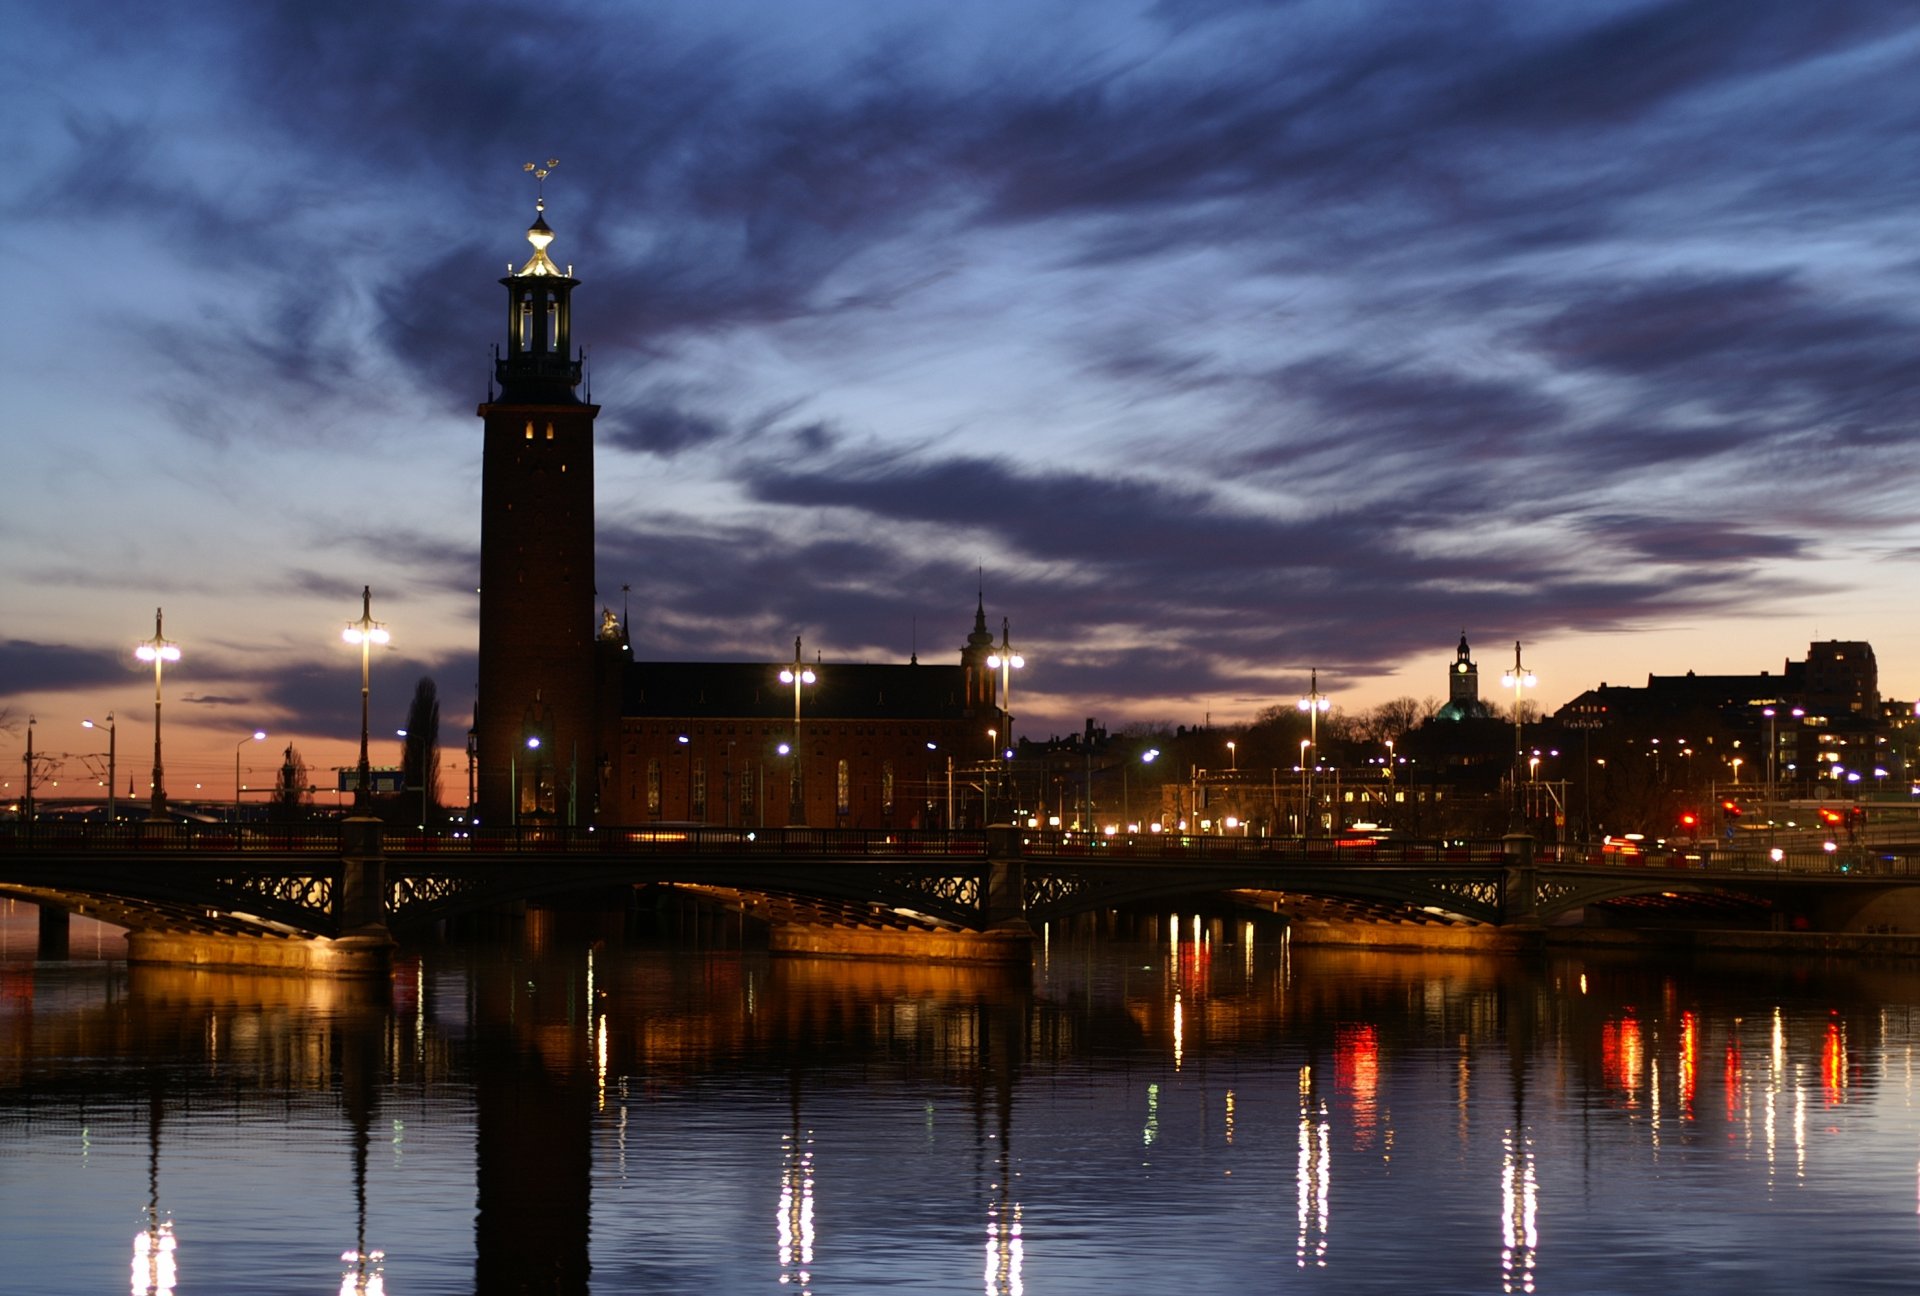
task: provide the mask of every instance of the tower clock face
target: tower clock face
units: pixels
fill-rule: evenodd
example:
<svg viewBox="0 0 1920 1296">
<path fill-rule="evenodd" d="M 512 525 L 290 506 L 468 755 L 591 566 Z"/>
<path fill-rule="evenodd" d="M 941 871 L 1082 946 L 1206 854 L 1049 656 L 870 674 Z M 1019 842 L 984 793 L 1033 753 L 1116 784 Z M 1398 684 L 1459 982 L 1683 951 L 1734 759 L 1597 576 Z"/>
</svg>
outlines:
<svg viewBox="0 0 1920 1296">
<path fill-rule="evenodd" d="M 1465 662 L 1457 664 L 1456 668 L 1459 673 L 1464 674 L 1468 672 L 1468 666 Z"/>
</svg>

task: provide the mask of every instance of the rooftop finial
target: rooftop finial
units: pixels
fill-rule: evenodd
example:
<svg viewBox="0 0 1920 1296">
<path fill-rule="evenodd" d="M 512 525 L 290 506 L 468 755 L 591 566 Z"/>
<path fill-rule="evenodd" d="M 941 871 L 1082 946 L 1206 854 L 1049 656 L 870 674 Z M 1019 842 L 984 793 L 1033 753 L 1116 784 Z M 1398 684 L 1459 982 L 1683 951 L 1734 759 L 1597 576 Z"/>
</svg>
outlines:
<svg viewBox="0 0 1920 1296">
<path fill-rule="evenodd" d="M 558 158 L 548 158 L 544 166 L 531 161 L 525 164 L 523 170 L 535 176 L 537 188 L 537 209 L 544 211 L 544 180 L 559 164 Z"/>
</svg>

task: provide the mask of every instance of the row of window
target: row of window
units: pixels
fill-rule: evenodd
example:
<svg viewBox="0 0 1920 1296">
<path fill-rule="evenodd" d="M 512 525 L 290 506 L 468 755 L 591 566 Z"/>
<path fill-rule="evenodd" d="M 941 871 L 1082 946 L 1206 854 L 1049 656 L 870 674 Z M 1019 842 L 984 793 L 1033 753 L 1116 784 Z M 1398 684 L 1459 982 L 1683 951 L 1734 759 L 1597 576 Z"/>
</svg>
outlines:
<svg viewBox="0 0 1920 1296">
<path fill-rule="evenodd" d="M 690 770 L 689 809 L 691 819 L 707 818 L 708 796 L 708 780 L 704 761 L 695 757 Z M 646 806 L 649 814 L 658 815 L 663 811 L 663 773 L 661 759 L 651 758 L 646 766 Z M 848 760 L 840 759 L 836 769 L 836 803 L 841 814 L 850 812 L 852 805 L 851 767 Z M 744 819 L 750 813 L 755 803 L 753 769 L 749 766 L 738 780 L 739 804 Z M 881 771 L 881 799 L 883 806 L 890 809 L 894 801 L 895 779 L 893 762 L 883 761 Z M 802 793 L 799 765 L 788 766 L 788 803 L 798 801 Z"/>
</svg>

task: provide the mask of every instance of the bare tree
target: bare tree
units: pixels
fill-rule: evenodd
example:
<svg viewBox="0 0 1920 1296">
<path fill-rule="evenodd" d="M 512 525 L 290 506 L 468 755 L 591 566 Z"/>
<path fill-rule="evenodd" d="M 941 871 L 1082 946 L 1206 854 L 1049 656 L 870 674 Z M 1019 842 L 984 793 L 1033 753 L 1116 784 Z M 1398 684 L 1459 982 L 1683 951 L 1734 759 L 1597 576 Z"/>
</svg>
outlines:
<svg viewBox="0 0 1920 1296">
<path fill-rule="evenodd" d="M 439 760 L 440 710 L 435 683 L 430 677 L 418 681 L 407 715 L 402 752 L 402 786 L 400 818 L 406 820 L 414 808 L 419 808 L 421 820 L 438 815 L 441 803 Z"/>
</svg>

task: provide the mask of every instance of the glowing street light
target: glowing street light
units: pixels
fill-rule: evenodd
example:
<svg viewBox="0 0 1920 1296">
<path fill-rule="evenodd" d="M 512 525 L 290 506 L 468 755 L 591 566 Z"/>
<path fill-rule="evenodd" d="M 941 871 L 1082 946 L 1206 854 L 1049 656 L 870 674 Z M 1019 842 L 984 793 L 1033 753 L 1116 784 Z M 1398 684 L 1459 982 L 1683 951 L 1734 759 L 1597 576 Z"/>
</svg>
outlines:
<svg viewBox="0 0 1920 1296">
<path fill-rule="evenodd" d="M 1537 678 L 1532 672 L 1525 669 L 1521 660 L 1521 642 L 1515 641 L 1515 661 L 1513 667 L 1502 674 L 1502 686 L 1513 688 L 1515 697 L 1513 711 L 1514 716 L 1515 738 L 1514 782 L 1516 812 L 1522 807 L 1519 775 L 1524 756 L 1522 737 L 1524 689 L 1537 685 Z"/>
<path fill-rule="evenodd" d="M 1131 762 L 1122 762 L 1121 767 L 1123 785 L 1122 808 L 1123 831 L 1131 831 L 1129 773 Z M 1149 747 L 1138 755 L 1140 762 L 1146 765 L 1151 765 L 1161 752 L 1158 748 Z"/>
<path fill-rule="evenodd" d="M 1003 762 L 1000 768 L 1000 780 L 1004 785 L 1006 774 L 1006 761 L 1011 761 L 1015 748 L 1011 710 L 1011 676 L 1013 671 L 1024 667 L 1024 658 L 1012 649 L 1010 643 L 1008 618 L 1003 617 L 1003 636 L 998 650 L 988 656 L 986 663 L 989 669 L 1001 671 L 1001 707 L 1002 723 L 995 753 Z"/>
<path fill-rule="evenodd" d="M 1312 747 L 1313 763 L 1317 765 L 1318 758 L 1317 735 L 1317 723 L 1319 715 L 1330 710 L 1331 700 L 1319 692 L 1317 685 L 1317 667 L 1310 671 L 1310 692 L 1298 700 L 1298 709 L 1308 714 L 1310 722 L 1310 737 L 1307 744 Z M 1303 835 L 1308 827 L 1306 816 L 1312 796 L 1312 767 L 1307 764 L 1305 751 L 1303 747 L 1302 765 L 1303 769 Z"/>
<path fill-rule="evenodd" d="M 162 753 L 162 677 L 165 664 L 181 660 L 181 652 L 177 645 L 163 637 L 162 609 L 156 608 L 155 634 L 152 639 L 138 643 L 134 650 L 137 660 L 152 663 L 154 668 L 155 694 L 154 757 L 150 805 L 150 819 L 161 820 L 166 817 L 167 810 Z"/>
<path fill-rule="evenodd" d="M 793 741 L 794 763 L 790 788 L 789 825 L 804 826 L 806 817 L 802 736 L 802 697 L 803 687 L 816 683 L 816 673 L 803 662 L 801 637 L 796 635 L 794 660 L 791 666 L 780 671 L 778 677 L 781 683 L 792 687 L 794 702 L 794 737 Z"/>
<path fill-rule="evenodd" d="M 1768 748 L 1766 770 L 1766 808 L 1770 846 L 1775 839 L 1774 818 L 1774 803 L 1776 791 L 1777 733 L 1776 726 L 1777 711 L 1774 706 L 1763 707 L 1762 714 L 1768 719 Z M 1805 715 L 1803 708 L 1795 707 L 1788 712 L 1790 716 L 1796 719 Z"/>
<path fill-rule="evenodd" d="M 1230 772 L 1237 772 L 1237 745 L 1235 741 L 1229 740 L 1225 744 L 1229 754 L 1230 762 Z"/>
<path fill-rule="evenodd" d="M 516 826 L 521 802 L 520 787 L 517 772 L 518 751 L 516 749 L 510 757 L 510 782 L 514 792 L 510 805 L 510 826 Z M 525 747 L 530 752 L 537 753 L 541 746 L 541 739 L 537 736 L 528 736 L 525 741 Z"/>
<path fill-rule="evenodd" d="M 241 808 L 240 758 L 240 752 L 248 742 L 264 741 L 267 736 L 265 730 L 257 730 L 236 743 L 235 766 L 234 823 L 239 824 Z"/>
<path fill-rule="evenodd" d="M 109 764 L 107 810 L 107 819 L 109 826 L 116 820 L 117 749 L 117 733 L 114 713 L 108 712 L 105 723 L 109 736 Z M 101 727 L 90 719 L 86 719 L 82 721 L 83 728 L 94 729 Z"/>
<path fill-rule="evenodd" d="M 368 729 L 370 650 L 374 644 L 386 645 L 391 639 L 383 623 L 372 620 L 370 610 L 370 586 L 363 588 L 363 615 L 359 621 L 346 624 L 342 637 L 347 644 L 360 646 L 362 659 L 362 682 L 361 691 L 362 711 L 358 771 L 354 805 L 357 811 L 365 811 L 370 803 L 370 766 L 368 748 Z"/>
</svg>

